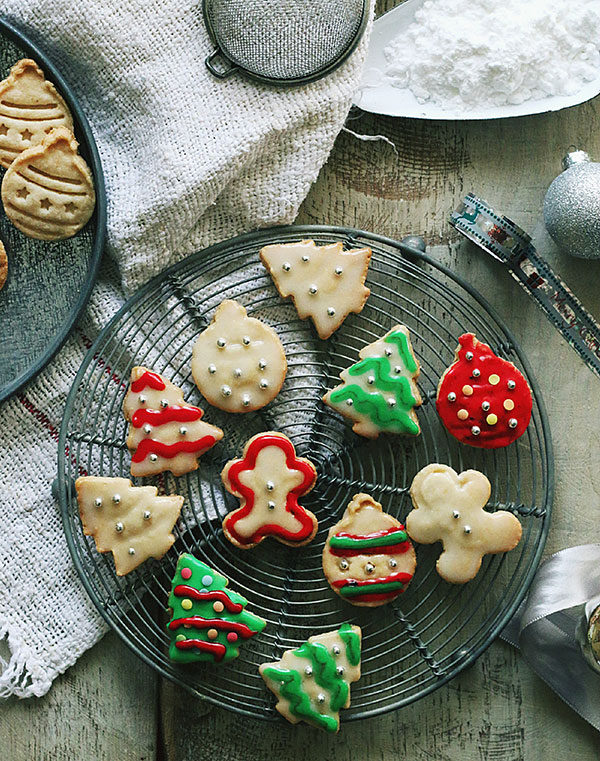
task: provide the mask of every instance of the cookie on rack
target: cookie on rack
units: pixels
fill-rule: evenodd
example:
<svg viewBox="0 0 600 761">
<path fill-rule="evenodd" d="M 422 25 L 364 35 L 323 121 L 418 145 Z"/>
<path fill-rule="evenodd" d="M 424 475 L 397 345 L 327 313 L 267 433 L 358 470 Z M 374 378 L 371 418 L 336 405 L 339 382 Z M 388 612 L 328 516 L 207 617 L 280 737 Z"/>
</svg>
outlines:
<svg viewBox="0 0 600 761">
<path fill-rule="evenodd" d="M 337 630 L 313 636 L 297 649 L 285 651 L 280 661 L 260 664 L 259 671 L 267 686 L 277 698 L 276 710 L 293 725 L 303 721 L 317 728 L 333 733 L 339 730 L 340 723 L 339 710 L 350 707 L 350 684 L 360 679 L 361 629 L 357 626 L 345 623 Z"/>
<path fill-rule="evenodd" d="M 412 579 L 416 566 L 416 555 L 403 525 L 396 518 L 382 511 L 382 506 L 367 494 L 356 494 L 347 507 L 341 520 L 331 528 L 323 552 L 323 571 L 328 582 L 334 591 L 346 601 L 356 606 L 377 607 L 390 602 L 401 594 Z"/>
<path fill-rule="evenodd" d="M 2 202 L 7 216 L 14 226 L 29 237 L 49 241 L 64 239 L 74 236 L 90 219 L 95 205 L 95 193 L 92 175 L 85 161 L 78 153 L 78 144 L 70 130 L 64 126 L 50 131 L 39 144 L 26 149 L 12 162 L 3 179 L 1 189 Z"/>
<path fill-rule="evenodd" d="M 4 286 L 8 276 L 8 259 L 4 243 L 0 239 L 0 291 Z"/>
<path fill-rule="evenodd" d="M 126 420 L 130 422 L 127 444 L 132 453 L 131 474 L 135 476 L 148 476 L 167 471 L 179 476 L 198 468 L 198 458 L 217 443 L 223 436 L 223 430 L 203 421 L 203 411 L 199 408 L 188 404 L 184 401 L 182 389 L 160 375 L 142 366 L 132 368 L 130 385 L 124 400 L 123 409 Z"/>
<path fill-rule="evenodd" d="M 319 246 L 312 240 L 304 240 L 299 242 L 269 245 L 262 248 L 260 254 L 262 262 L 271 275 L 277 289 L 283 298 L 291 297 L 301 320 L 311 317 L 320 338 L 327 339 L 338 329 L 349 314 L 361 312 L 370 293 L 365 283 L 372 251 L 368 248 L 345 250 L 342 242 Z"/>
<path fill-rule="evenodd" d="M 317 532 L 318 522 L 314 514 L 299 504 L 298 499 L 313 488 L 317 475 L 314 465 L 307 459 L 297 457 L 293 444 L 284 434 L 276 432 L 265 432 L 254 436 L 246 444 L 242 458 L 229 461 L 222 472 L 222 479 L 226 489 L 240 500 L 240 507 L 227 515 L 223 521 L 223 530 L 228 540 L 241 549 L 252 548 L 270 536 L 289 546 L 301 546 L 310 542 Z"/>
<path fill-rule="evenodd" d="M 408 328 L 402 325 L 396 325 L 381 338 L 363 348 L 359 353 L 360 361 L 340 373 L 343 383 L 325 394 L 323 401 L 334 410 L 354 421 L 353 431 L 365 437 L 375 438 L 381 433 L 403 434 L 416 436 L 421 432 L 415 408 L 423 403 L 416 384 L 420 371 L 419 364 L 412 348 Z"/>
<path fill-rule="evenodd" d="M 150 557 L 160 559 L 175 542 L 172 530 L 179 516 L 184 499 L 180 495 L 158 496 L 156 486 L 134 487 L 129 479 L 119 478 L 85 476 L 77 479 L 76 488 L 80 515 L 85 536 L 94 536 L 97 552 L 112 552 L 117 575 L 121 576 L 130 572 Z"/>
<path fill-rule="evenodd" d="M 191 366 L 194 381 L 205 398 L 214 406 L 228 412 L 240 413 L 259 409 L 274 399 L 280 390 L 287 372 L 287 364 L 283 347 L 276 331 L 259 320 L 248 316 L 245 307 L 233 300 L 225 300 L 217 308 L 211 324 L 199 336 L 194 346 Z"/>
<path fill-rule="evenodd" d="M 168 602 L 171 619 L 167 627 L 171 638 L 169 656 L 172 661 L 182 663 L 201 661 L 212 663 L 224 663 L 238 657 L 240 644 L 265 629 L 266 621 L 245 609 L 249 603 L 243 596 L 227 588 L 229 582 L 225 577 L 192 555 L 185 553 L 179 556 Z"/>
<path fill-rule="evenodd" d="M 73 120 L 67 105 L 52 83 L 45 79 L 44 73 L 32 59 L 20 59 L 11 69 L 7 78 L 0 82 L 0 164 L 7 169 L 14 159 L 29 147 L 39 144 L 50 130 L 62 126 L 73 130 Z"/>
<path fill-rule="evenodd" d="M 465 583 L 473 579 L 479 571 L 484 555 L 510 551 L 519 543 L 522 533 L 522 528 L 518 518 L 508 511 L 499 510 L 491 514 L 484 509 L 492 492 L 490 483 L 485 475 L 475 470 L 468 470 L 458 474 L 450 466 L 434 463 L 423 468 L 415 477 L 411 485 L 410 494 L 414 507 L 407 517 L 406 525 L 409 536 L 417 543 L 430 544 L 440 541 L 444 547 L 436 565 L 439 575 L 450 583 Z"/>
<path fill-rule="evenodd" d="M 498 448 L 507 446 L 524 434 L 530 422 L 533 403 L 531 391 L 525 378 L 512 363 L 497 356 L 490 347 L 477 339 L 473 333 L 460 335 L 455 361 L 443 374 L 438 385 L 436 405 L 439 416 L 449 433 L 461 442 L 475 447 L 486 448 Z"/>
</svg>

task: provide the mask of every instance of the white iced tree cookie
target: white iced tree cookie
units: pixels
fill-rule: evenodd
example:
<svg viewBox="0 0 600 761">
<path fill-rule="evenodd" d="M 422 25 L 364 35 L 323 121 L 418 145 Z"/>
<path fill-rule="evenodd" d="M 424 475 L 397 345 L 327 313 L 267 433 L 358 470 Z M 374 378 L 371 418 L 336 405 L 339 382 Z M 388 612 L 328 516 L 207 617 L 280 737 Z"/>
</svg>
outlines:
<svg viewBox="0 0 600 761">
<path fill-rule="evenodd" d="M 501 510 L 491 514 L 484 510 L 491 493 L 490 483 L 486 476 L 475 470 L 468 470 L 458 474 L 448 466 L 434 463 L 423 468 L 415 477 L 411 485 L 410 494 L 414 507 L 407 517 L 406 526 L 409 535 L 416 543 L 431 544 L 441 540 L 444 550 L 437 561 L 437 570 L 441 577 L 452 583 L 464 583 L 473 579 L 479 570 L 484 555 L 510 551 L 519 543 L 522 532 L 521 524 L 514 514 Z"/>
<path fill-rule="evenodd" d="M 287 364 L 282 344 L 275 330 L 255 318 L 248 317 L 245 308 L 234 300 L 224 300 L 217 309 L 212 322 L 199 336 L 193 348 L 192 373 L 197 386 L 205 398 L 213 405 L 225 411 L 238 413 L 259 409 L 275 398 L 281 388 L 287 372 Z"/>
<path fill-rule="evenodd" d="M 127 444 L 132 453 L 131 472 L 133 476 L 150 476 L 168 470 L 177 476 L 197 469 L 199 457 L 223 437 L 223 431 L 219 428 L 202 421 L 203 411 L 199 408 L 185 403 L 181 389 L 162 376 L 144 367 L 133 367 L 131 375 L 130 385 L 124 400 L 123 409 L 125 417 L 130 423 Z"/>
<path fill-rule="evenodd" d="M 301 319 L 311 318 L 321 339 L 326 339 L 339 328 L 350 312 L 360 313 L 371 291 L 364 285 L 372 252 L 369 248 L 355 249 L 344 251 L 343 242 L 319 246 L 311 239 L 295 243 L 268 245 L 260 250 L 261 260 L 273 278 L 276 287 L 282 297 L 291 297 Z"/>
<path fill-rule="evenodd" d="M 124 478 L 94 477 L 85 476 L 77 479 L 76 488 L 80 515 L 85 535 L 94 537 L 98 552 L 112 552 L 117 575 L 121 576 L 128 573 L 150 557 L 161 558 L 174 543 L 175 537 L 171 532 L 179 516 L 184 499 L 180 496 L 157 496 L 157 489 L 153 486 L 134 487 L 130 481 Z"/>
</svg>

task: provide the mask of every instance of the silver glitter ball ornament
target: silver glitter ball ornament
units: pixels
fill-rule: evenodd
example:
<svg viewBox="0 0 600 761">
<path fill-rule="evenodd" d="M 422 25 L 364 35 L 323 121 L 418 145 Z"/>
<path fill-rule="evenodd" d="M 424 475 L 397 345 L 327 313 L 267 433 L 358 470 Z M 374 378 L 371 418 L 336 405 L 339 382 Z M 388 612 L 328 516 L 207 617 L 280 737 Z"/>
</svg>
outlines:
<svg viewBox="0 0 600 761">
<path fill-rule="evenodd" d="M 583 151 L 572 151 L 563 160 L 563 172 L 551 184 L 546 194 L 543 211 L 545 225 L 551 237 L 563 252 L 579 258 L 592 259 L 600 258 L 600 164 L 591 162 L 588 154 Z"/>
</svg>

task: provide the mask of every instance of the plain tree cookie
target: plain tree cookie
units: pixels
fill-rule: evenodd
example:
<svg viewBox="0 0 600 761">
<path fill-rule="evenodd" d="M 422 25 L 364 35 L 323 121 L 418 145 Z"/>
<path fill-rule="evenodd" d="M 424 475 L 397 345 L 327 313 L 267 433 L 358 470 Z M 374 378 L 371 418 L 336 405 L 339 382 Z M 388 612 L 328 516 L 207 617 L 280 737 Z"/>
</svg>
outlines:
<svg viewBox="0 0 600 761">
<path fill-rule="evenodd" d="M 416 565 L 415 553 L 404 527 L 398 520 L 383 511 L 381 505 L 368 495 L 360 493 L 354 496 L 345 511 L 341 521 L 331 528 L 323 552 L 323 568 L 326 579 L 334 591 L 346 601 L 356 606 L 376 607 L 390 602 L 403 592 L 413 577 Z"/>
<path fill-rule="evenodd" d="M 257 319 L 248 316 L 245 308 L 234 300 L 224 300 L 217 309 L 211 324 L 199 336 L 193 348 L 192 365 L 193 378 L 203 396 L 213 405 L 228 412 L 240 413 L 262 408 L 279 393 L 287 372 L 287 364 L 282 344 L 275 330 Z"/>
<path fill-rule="evenodd" d="M 459 474 L 447 465 L 431 464 L 421 470 L 415 477 L 411 485 L 410 494 L 414 507 L 407 517 L 406 525 L 409 536 L 417 543 L 430 544 L 441 541 L 444 549 L 435 566 L 441 577 L 452 583 L 464 583 L 473 579 L 479 570 L 484 555 L 510 551 L 519 543 L 522 533 L 521 523 L 513 514 L 502 510 L 491 513 L 484 511 L 491 492 L 490 482 L 485 475 L 475 470 L 468 470 Z"/>
<path fill-rule="evenodd" d="M 326 339 L 339 328 L 349 314 L 361 312 L 370 293 L 365 283 L 372 251 L 368 248 L 345 250 L 342 242 L 319 246 L 311 239 L 295 243 L 275 244 L 261 248 L 260 256 L 264 265 L 271 275 L 277 289 L 283 298 L 291 297 L 301 320 L 311 317 L 320 338 Z"/>
<path fill-rule="evenodd" d="M 531 391 L 525 378 L 513 364 L 497 356 L 490 347 L 480 341 L 471 332 L 460 336 L 455 361 L 443 374 L 438 385 L 436 407 L 441 420 L 449 433 L 461 442 L 475 447 L 496 448 L 507 446 L 524 434 L 530 421 L 533 401 Z"/>
<path fill-rule="evenodd" d="M 6 215 L 14 226 L 29 237 L 49 241 L 72 237 L 85 225 L 92 215 L 95 204 L 95 193 L 92 175 L 85 161 L 78 153 L 78 144 L 70 130 L 65 127 L 58 127 L 45 136 L 39 144 L 25 150 L 12 162 L 2 181 L 1 195 Z"/>
<path fill-rule="evenodd" d="M 52 83 L 46 80 L 44 74 L 37 64 L 32 59 L 22 59 L 13 66 L 7 78 L 0 83 L 0 164 L 7 169 L 14 159 L 26 149 L 41 142 L 49 131 L 60 126 L 73 130 L 73 120 L 67 105 Z"/>
</svg>

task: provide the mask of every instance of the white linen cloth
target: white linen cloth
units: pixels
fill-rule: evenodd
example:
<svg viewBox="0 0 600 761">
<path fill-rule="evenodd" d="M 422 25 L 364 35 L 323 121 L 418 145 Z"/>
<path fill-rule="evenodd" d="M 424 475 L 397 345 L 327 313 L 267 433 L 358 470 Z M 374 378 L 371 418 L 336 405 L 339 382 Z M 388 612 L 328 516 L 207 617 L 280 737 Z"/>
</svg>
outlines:
<svg viewBox="0 0 600 761">
<path fill-rule="evenodd" d="M 267 88 L 236 76 L 224 81 L 215 80 L 205 69 L 204 58 L 213 48 L 203 24 L 198 0 L 4 0 L 1 13 L 43 46 L 71 84 L 91 124 L 103 162 L 108 196 L 108 253 L 85 316 L 50 366 L 32 383 L 0 407 L 0 476 L 5 488 L 0 504 L 0 641 L 0 696 L 41 696 L 49 690 L 51 682 L 102 636 L 106 628 L 79 582 L 71 562 L 57 506 L 49 493 L 56 471 L 58 435 L 66 396 L 82 359 L 100 329 L 134 289 L 172 263 L 206 245 L 258 227 L 291 222 L 328 155 L 358 86 L 368 35 L 346 63 L 328 78 L 304 87 L 288 89 Z"/>
</svg>

